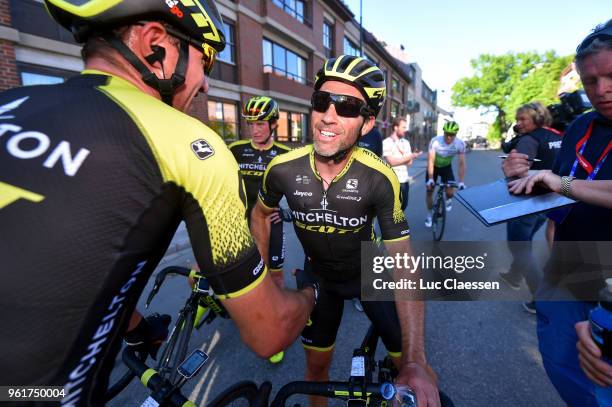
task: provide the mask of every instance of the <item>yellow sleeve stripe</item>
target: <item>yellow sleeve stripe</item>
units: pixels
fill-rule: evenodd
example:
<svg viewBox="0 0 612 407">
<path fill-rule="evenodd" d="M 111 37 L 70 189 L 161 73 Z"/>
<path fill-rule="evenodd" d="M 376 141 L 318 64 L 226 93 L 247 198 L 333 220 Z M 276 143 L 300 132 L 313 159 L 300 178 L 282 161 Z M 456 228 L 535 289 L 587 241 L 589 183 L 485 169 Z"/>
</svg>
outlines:
<svg viewBox="0 0 612 407">
<path fill-rule="evenodd" d="M 383 240 L 384 243 L 388 243 L 402 241 L 411 239 L 410 238 L 410 236 L 405 236 L 395 239 Z"/>
<path fill-rule="evenodd" d="M 401 358 L 402 354 L 401 350 L 400 352 L 394 352 L 388 351 L 389 356 L 393 357 L 394 358 Z"/>
<path fill-rule="evenodd" d="M 260 203 L 261 203 L 263 207 L 264 205 L 264 208 L 272 210 L 273 208 L 274 210 L 274 207 L 270 207 L 268 206 L 264 203 L 262 198 L 261 195 L 258 195 L 258 199 Z"/>
<path fill-rule="evenodd" d="M 257 287 L 263 281 L 265 277 L 268 272 L 266 267 L 259 277 L 254 281 L 247 286 L 235 292 L 223 294 L 216 294 L 217 298 L 224 299 L 236 298 L 241 296 L 249 292 Z"/>
</svg>

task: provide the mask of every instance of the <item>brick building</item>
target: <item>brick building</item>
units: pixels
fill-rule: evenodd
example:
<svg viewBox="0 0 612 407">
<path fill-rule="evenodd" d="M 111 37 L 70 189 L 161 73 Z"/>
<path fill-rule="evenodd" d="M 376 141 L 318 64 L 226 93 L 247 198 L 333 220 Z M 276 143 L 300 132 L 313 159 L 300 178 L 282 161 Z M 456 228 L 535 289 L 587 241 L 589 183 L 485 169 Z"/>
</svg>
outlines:
<svg viewBox="0 0 612 407">
<path fill-rule="evenodd" d="M 310 140 L 308 117 L 313 78 L 325 59 L 342 53 L 360 55 L 359 44 L 363 42 L 364 56 L 375 63 L 385 72 L 388 85 L 388 98 L 378 118 L 379 125 L 384 132 L 389 133 L 388 125 L 395 116 L 408 114 L 409 90 L 414 79 L 385 49 L 373 35 L 364 29 L 362 33 L 351 11 L 341 0 L 216 0 L 225 23 L 224 29 L 228 43 L 211 75 L 209 94 L 196 97 L 192 114 L 207 123 L 228 141 L 238 138 L 244 125 L 240 117 L 240 109 L 248 97 L 255 95 L 268 95 L 278 100 L 281 111 L 278 139 L 301 144 Z M 74 42 L 70 34 L 52 21 L 45 11 L 41 0 L 0 0 L 0 90 L 24 84 L 56 83 L 80 71 L 84 67 L 80 57 L 80 46 Z"/>
</svg>

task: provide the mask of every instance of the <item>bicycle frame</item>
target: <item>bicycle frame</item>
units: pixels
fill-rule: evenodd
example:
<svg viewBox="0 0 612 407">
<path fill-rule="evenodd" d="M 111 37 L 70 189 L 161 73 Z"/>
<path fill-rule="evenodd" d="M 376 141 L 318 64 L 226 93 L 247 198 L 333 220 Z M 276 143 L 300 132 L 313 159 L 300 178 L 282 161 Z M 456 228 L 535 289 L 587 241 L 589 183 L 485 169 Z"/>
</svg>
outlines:
<svg viewBox="0 0 612 407">
<path fill-rule="evenodd" d="M 212 291 L 205 277 L 192 270 L 183 267 L 171 266 L 163 269 L 156 276 L 154 285 L 146 300 L 147 309 L 160 288 L 168 274 L 175 274 L 194 279 L 195 283 L 191 293 L 185 304 L 178 314 L 176 320 L 156 366 L 156 371 L 145 365 L 146 355 L 137 356 L 133 354 L 128 355 L 129 363 L 125 360 L 127 348 L 124 352 L 124 362 L 130 370 L 119 381 L 109 387 L 106 396 L 106 401 L 111 400 L 127 386 L 135 376 L 140 376 L 139 370 L 144 366 L 164 381 L 163 389 L 167 390 L 169 384 L 175 390 L 179 389 L 186 381 L 177 371 L 177 367 L 184 361 L 188 351 L 189 343 L 193 329 L 198 329 L 204 324 L 210 323 L 218 316 L 225 318 L 229 317 L 223 306 L 214 300 Z M 203 307 L 208 307 L 208 314 L 204 314 Z"/>
</svg>

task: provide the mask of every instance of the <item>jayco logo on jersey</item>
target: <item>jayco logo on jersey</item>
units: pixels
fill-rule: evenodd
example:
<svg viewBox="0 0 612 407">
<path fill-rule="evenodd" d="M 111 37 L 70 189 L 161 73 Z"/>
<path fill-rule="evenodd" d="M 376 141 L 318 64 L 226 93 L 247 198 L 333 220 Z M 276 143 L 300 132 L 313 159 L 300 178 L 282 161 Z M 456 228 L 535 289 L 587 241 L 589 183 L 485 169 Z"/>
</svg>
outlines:
<svg viewBox="0 0 612 407">
<path fill-rule="evenodd" d="M 296 196 L 302 197 L 309 196 L 307 197 L 313 196 L 313 192 L 301 191 L 296 190 L 293 195 Z"/>
<path fill-rule="evenodd" d="M 14 133 L 6 138 L 6 149 L 9 154 L 18 159 L 34 159 L 42 156 L 50 151 L 42 165 L 47 168 L 51 169 L 59 163 L 62 165 L 65 175 L 74 177 L 91 151 L 82 147 L 74 156 L 72 153 L 72 147 L 69 141 L 62 140 L 53 147 L 51 138 L 45 134 L 37 131 L 26 131 L 20 126 L 8 123 L 0 123 L 0 139 L 4 138 L 6 134 Z M 0 120 L 15 119 L 15 115 L 4 115 L 5 113 L 10 112 L 16 109 L 29 99 L 29 96 L 24 97 L 0 106 Z"/>
<path fill-rule="evenodd" d="M 200 139 L 191 143 L 192 150 L 200 160 L 204 160 L 208 158 L 213 155 L 214 155 L 214 151 L 212 147 L 208 143 L 208 142 L 202 139 Z"/>
<path fill-rule="evenodd" d="M 554 142 L 550 142 L 548 143 L 549 149 L 560 149 L 561 147 L 562 141 L 556 141 Z"/>
</svg>

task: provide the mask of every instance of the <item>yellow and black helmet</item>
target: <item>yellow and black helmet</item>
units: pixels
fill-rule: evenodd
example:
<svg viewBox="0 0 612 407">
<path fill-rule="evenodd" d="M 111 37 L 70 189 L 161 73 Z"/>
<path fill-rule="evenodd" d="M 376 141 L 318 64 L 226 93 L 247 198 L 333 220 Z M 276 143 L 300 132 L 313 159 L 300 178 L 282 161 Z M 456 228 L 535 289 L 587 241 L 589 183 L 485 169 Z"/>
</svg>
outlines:
<svg viewBox="0 0 612 407">
<path fill-rule="evenodd" d="M 44 0 L 47 9 L 53 18 L 61 25 L 73 33 L 77 42 L 85 42 L 90 35 L 102 33 L 116 27 L 140 21 L 163 21 L 181 33 L 189 43 L 206 52 L 205 44 L 220 52 L 224 49 L 226 41 L 224 34 L 222 19 L 213 0 L 81 0 Z"/>
<path fill-rule="evenodd" d="M 272 98 L 265 96 L 254 96 L 247 100 L 247 101 L 244 105 L 242 112 L 242 117 L 248 121 L 271 121 L 279 119 L 279 112 L 278 103 Z"/>
<path fill-rule="evenodd" d="M 364 58 L 360 57 L 345 55 L 341 55 L 335 58 L 328 59 L 316 75 L 314 86 L 315 90 L 319 90 L 324 82 L 331 80 L 344 82 L 354 86 L 362 93 L 373 116 L 376 116 L 380 110 L 384 102 L 386 94 L 386 85 L 384 73 L 376 65 Z"/>
</svg>

